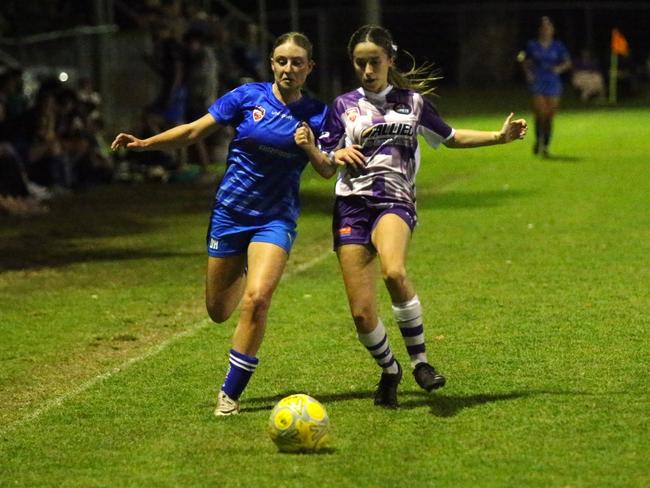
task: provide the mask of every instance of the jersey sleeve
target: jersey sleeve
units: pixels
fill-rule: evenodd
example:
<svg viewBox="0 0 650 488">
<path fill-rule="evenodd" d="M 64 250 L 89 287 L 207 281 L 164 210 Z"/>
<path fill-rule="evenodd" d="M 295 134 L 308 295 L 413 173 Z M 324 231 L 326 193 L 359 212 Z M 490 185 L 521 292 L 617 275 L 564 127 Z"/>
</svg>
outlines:
<svg viewBox="0 0 650 488">
<path fill-rule="evenodd" d="M 342 120 L 342 117 L 345 112 L 345 108 L 343 103 L 340 99 L 336 99 L 332 107 L 328 112 L 322 131 L 318 140 L 322 151 L 328 153 L 338 148 L 342 147 L 345 134 L 345 126 Z"/>
<path fill-rule="evenodd" d="M 319 113 L 314 125 L 310 124 L 313 131 L 317 140 L 319 139 L 326 129 L 325 129 L 330 110 L 328 106 L 324 104 L 322 112 Z"/>
<path fill-rule="evenodd" d="M 246 94 L 246 85 L 242 85 L 225 94 L 214 102 L 208 109 L 208 111 L 213 117 L 217 123 L 225 124 L 229 124 L 234 121 L 239 114 L 244 99 Z"/>
<path fill-rule="evenodd" d="M 431 102 L 424 98 L 418 128 L 418 134 L 422 135 L 429 145 L 436 148 L 442 143 L 450 139 L 455 133 L 454 129 L 444 122 Z"/>
</svg>

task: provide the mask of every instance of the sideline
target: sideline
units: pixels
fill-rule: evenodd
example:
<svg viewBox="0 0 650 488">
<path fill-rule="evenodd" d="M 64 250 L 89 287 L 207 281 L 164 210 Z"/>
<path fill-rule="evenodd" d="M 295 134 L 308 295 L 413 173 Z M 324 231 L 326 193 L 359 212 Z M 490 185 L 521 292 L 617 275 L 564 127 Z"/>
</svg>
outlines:
<svg viewBox="0 0 650 488">
<path fill-rule="evenodd" d="M 213 323 L 208 319 L 203 319 L 184 330 L 168 338 L 164 341 L 146 351 L 142 354 L 129 359 L 121 364 L 84 382 L 68 391 L 60 395 L 45 401 L 42 405 L 23 417 L 13 421 L 6 426 L 0 429 L 0 436 L 37 419 L 42 415 L 61 405 L 70 399 L 77 396 L 98 384 L 126 370 L 135 364 L 155 356 L 176 342 L 192 336 Z M 282 276 L 282 281 L 301 273 L 317 265 L 333 253 L 328 249 L 316 257 L 296 267 Z"/>
</svg>

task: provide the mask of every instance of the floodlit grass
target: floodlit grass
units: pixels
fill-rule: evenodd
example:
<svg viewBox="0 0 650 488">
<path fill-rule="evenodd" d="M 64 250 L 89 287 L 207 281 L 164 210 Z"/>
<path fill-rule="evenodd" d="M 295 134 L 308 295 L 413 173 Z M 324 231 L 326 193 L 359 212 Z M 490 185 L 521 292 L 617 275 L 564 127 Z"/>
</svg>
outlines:
<svg viewBox="0 0 650 488">
<path fill-rule="evenodd" d="M 565 110 L 558 119 L 553 160 L 533 159 L 529 141 L 508 146 L 470 150 L 424 150 L 418 192 L 419 223 L 411 248 L 409 270 L 425 309 L 425 327 L 432 361 L 448 376 L 448 386 L 430 396 L 420 391 L 409 374 L 401 384 L 401 409 L 388 411 L 372 406 L 372 394 L 379 372 L 355 337 L 330 240 L 331 183 L 307 173 L 303 182 L 304 211 L 287 275 L 275 296 L 259 367 L 243 399 L 243 413 L 236 418 L 216 419 L 211 413 L 226 368 L 229 340 L 236 318 L 220 326 L 208 324 L 203 306 L 204 238 L 213 189 L 190 185 L 110 186 L 55 202 L 51 214 L 28 221 L 0 220 L 0 486 L 8 486 L 526 486 L 649 486 L 648 312 L 650 308 L 650 149 L 648 109 L 630 109 Z M 264 431 L 268 415 L 277 398 L 296 391 L 313 395 L 327 406 L 336 438 L 332 450 L 320 455 L 279 455 Z M 505 113 L 447 118 L 453 126 L 496 129 Z M 399 359 L 408 362 L 383 289 L 381 310 Z"/>
</svg>

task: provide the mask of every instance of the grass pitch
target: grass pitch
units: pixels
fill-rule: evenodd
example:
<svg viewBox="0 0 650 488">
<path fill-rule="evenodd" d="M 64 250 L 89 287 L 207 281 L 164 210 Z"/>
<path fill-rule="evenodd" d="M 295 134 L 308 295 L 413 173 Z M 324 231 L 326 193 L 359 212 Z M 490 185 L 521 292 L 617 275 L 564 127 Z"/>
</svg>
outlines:
<svg viewBox="0 0 650 488">
<path fill-rule="evenodd" d="M 51 214 L 28 221 L 0 220 L 0 486 L 409 486 L 649 486 L 648 312 L 650 308 L 650 237 L 649 110 L 631 108 L 563 111 L 557 119 L 553 160 L 538 160 L 531 155 L 531 141 L 500 147 L 469 150 L 425 149 L 418 184 L 419 223 L 411 248 L 408 268 L 423 304 L 430 359 L 448 376 L 448 386 L 432 395 L 420 391 L 409 374 L 401 384 L 401 409 L 388 411 L 372 406 L 372 393 L 380 372 L 356 340 L 329 235 L 332 184 L 307 173 L 303 181 L 304 210 L 286 278 L 275 295 L 259 368 L 244 396 L 239 417 L 215 420 L 211 411 L 227 365 L 227 351 L 236 317 L 219 326 L 209 324 L 203 306 L 204 238 L 213 189 L 188 185 L 111 186 L 55 202 Z M 327 406 L 336 438 L 331 450 L 319 455 L 279 455 L 264 431 L 268 415 L 277 398 L 293 392 L 309 393 Z M 467 116 L 443 110 L 452 126 L 497 129 L 504 113 Z M 382 314 L 399 360 L 409 363 L 382 287 Z"/>
</svg>

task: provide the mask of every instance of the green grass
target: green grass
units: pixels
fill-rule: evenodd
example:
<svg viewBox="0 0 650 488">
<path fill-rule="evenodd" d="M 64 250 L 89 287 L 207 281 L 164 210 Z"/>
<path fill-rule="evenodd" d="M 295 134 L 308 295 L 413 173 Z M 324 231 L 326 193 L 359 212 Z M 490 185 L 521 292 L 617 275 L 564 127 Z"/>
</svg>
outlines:
<svg viewBox="0 0 650 488">
<path fill-rule="evenodd" d="M 627 109 L 566 110 L 558 117 L 553 159 L 542 161 L 530 156 L 530 142 L 473 150 L 425 150 L 418 180 L 419 224 L 410 250 L 409 271 L 423 303 L 430 356 L 448 378 L 448 386 L 428 396 L 407 375 L 401 387 L 401 409 L 386 412 L 371 405 L 378 370 L 356 340 L 329 235 L 332 184 L 307 173 L 303 181 L 304 210 L 287 275 L 276 294 L 259 367 L 243 399 L 242 416 L 216 420 L 211 413 L 225 371 L 230 338 L 236 318 L 220 326 L 208 326 L 203 304 L 204 236 L 213 189 L 190 185 L 110 186 L 55 202 L 49 215 L 26 221 L 4 219 L 0 234 L 0 486 L 450 486 L 649 486 L 648 312 L 650 308 L 650 235 L 649 110 Z M 317 455 L 279 455 L 264 431 L 269 411 L 279 396 L 302 391 L 320 399 L 328 409 L 336 438 L 331 451 Z M 494 129 L 505 113 L 448 117 L 453 126 Z M 385 291 L 380 286 L 381 310 L 400 360 L 407 362 Z"/>
</svg>

